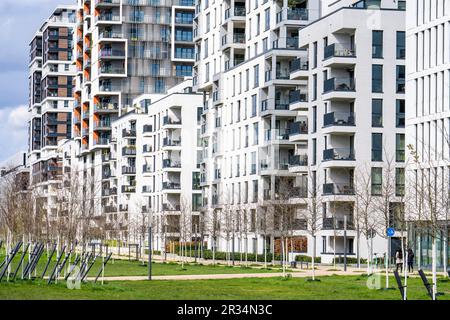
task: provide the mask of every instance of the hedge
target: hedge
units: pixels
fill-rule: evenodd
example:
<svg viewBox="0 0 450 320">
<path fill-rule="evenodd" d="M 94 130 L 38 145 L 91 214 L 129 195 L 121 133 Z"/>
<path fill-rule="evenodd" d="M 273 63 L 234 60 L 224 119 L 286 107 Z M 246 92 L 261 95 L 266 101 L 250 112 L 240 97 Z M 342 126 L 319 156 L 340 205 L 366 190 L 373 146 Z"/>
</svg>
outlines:
<svg viewBox="0 0 450 320">
<path fill-rule="evenodd" d="M 332 259 L 333 263 L 344 263 L 344 257 L 342 256 L 340 256 Z M 347 257 L 347 263 L 350 264 L 356 264 L 358 263 L 357 258 L 351 257 Z M 368 260 L 361 258 L 360 261 L 361 264 L 366 264 Z"/>
<path fill-rule="evenodd" d="M 312 257 L 304 255 L 298 255 L 295 257 L 295 261 L 300 262 L 307 262 L 311 263 L 312 261 Z M 315 263 L 321 263 L 321 257 L 315 257 Z"/>
</svg>

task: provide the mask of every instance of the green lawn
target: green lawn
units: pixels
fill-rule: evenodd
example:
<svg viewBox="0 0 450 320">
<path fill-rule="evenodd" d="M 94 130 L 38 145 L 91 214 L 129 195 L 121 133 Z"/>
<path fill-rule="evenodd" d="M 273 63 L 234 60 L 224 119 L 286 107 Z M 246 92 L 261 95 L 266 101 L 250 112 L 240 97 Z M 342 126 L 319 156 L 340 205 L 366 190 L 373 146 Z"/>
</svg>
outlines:
<svg viewBox="0 0 450 320">
<path fill-rule="evenodd" d="M 242 273 L 257 273 L 280 272 L 279 267 L 265 269 L 248 267 L 215 265 L 204 265 L 192 263 L 184 265 L 183 269 L 180 264 L 172 262 L 170 263 L 152 263 L 152 275 L 185 275 L 208 274 L 219 274 Z M 115 259 L 113 263 L 111 259 L 106 266 L 105 271 L 105 276 L 146 276 L 148 272 L 147 264 L 143 264 L 137 261 L 119 260 Z M 97 259 L 88 276 L 96 276 L 101 267 L 101 259 Z M 47 259 L 44 255 L 39 262 L 37 270 L 37 275 L 41 275 L 44 269 Z M 13 262 L 11 270 L 14 271 L 20 260 L 20 258 L 16 256 Z M 45 275 L 49 275 L 55 264 L 55 258 L 51 263 Z M 0 261 L 3 261 L 4 257 L 0 257 Z"/>
<path fill-rule="evenodd" d="M 104 285 L 88 283 L 82 285 L 81 290 L 68 290 L 64 282 L 49 286 L 41 281 L 32 282 L 26 281 L 18 281 L 14 283 L 0 282 L 0 299 L 152 299 L 170 299 L 174 300 L 195 299 L 284 299 L 315 300 L 332 299 L 357 300 L 386 299 L 391 300 L 400 300 L 399 290 L 369 290 L 366 285 L 366 277 L 350 276 L 330 276 L 320 278 L 321 282 L 314 282 L 308 281 L 304 278 L 292 278 L 285 280 L 278 278 L 257 278 L 218 280 L 174 281 L 137 281 L 109 282 Z M 411 278 L 409 284 L 409 292 L 408 299 L 412 300 L 416 299 L 429 300 L 419 278 Z M 450 300 L 450 282 L 439 282 L 439 291 L 446 294 L 439 299 Z M 391 284 L 395 284 L 393 278 Z"/>
</svg>

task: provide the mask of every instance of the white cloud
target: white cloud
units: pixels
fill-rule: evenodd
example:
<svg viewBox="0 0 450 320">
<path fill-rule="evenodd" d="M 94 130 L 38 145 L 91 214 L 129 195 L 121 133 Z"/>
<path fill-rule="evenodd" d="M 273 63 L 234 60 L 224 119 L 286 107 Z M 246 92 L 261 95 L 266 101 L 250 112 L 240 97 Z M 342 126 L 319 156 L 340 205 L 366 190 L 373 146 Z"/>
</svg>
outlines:
<svg viewBox="0 0 450 320">
<path fill-rule="evenodd" d="M 4 108 L 0 109 L 0 162 L 19 151 L 26 150 L 27 146 L 28 115 L 27 106 L 23 105 L 19 105 L 21 106 Z"/>
</svg>

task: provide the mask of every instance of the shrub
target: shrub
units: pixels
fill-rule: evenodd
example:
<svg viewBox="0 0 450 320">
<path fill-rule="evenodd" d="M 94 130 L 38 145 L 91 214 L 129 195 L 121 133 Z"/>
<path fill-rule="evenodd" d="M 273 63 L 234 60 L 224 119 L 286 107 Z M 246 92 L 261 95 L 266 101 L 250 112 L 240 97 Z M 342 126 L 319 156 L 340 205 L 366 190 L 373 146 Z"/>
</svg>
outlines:
<svg viewBox="0 0 450 320">
<path fill-rule="evenodd" d="M 342 264 L 344 263 L 344 257 L 342 256 L 338 256 L 340 257 L 333 258 L 333 263 L 337 263 Z M 347 263 L 350 264 L 357 264 L 357 258 L 351 257 L 347 257 Z M 367 262 L 367 260 L 361 258 L 360 261 L 361 264 L 366 264 Z"/>
<path fill-rule="evenodd" d="M 307 262 L 311 263 L 312 261 L 312 257 L 305 255 L 297 255 L 295 259 L 295 261 L 300 262 Z M 321 257 L 315 257 L 315 263 L 321 263 Z"/>
</svg>

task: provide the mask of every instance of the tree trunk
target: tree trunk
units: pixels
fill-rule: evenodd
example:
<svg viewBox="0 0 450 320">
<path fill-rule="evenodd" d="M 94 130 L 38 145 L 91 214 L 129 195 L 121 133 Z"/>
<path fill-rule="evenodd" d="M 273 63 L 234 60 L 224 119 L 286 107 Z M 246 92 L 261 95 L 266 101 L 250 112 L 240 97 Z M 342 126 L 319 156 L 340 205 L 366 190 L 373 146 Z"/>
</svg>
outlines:
<svg viewBox="0 0 450 320">
<path fill-rule="evenodd" d="M 389 269 L 388 271 L 389 266 L 390 252 L 389 253 L 390 245 L 390 238 L 387 238 L 387 245 L 385 257 L 385 269 L 386 285 L 386 289 L 390 288 L 389 287 Z"/>
<path fill-rule="evenodd" d="M 313 235 L 313 247 L 312 264 L 312 280 L 315 281 L 315 266 L 316 250 L 316 237 L 317 236 Z"/>
<path fill-rule="evenodd" d="M 436 232 L 433 233 L 435 233 L 433 238 L 432 247 L 432 279 L 433 285 L 432 290 L 433 296 L 433 300 L 436 300 L 437 288 L 437 266 L 436 247 Z"/>
</svg>

